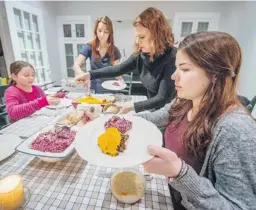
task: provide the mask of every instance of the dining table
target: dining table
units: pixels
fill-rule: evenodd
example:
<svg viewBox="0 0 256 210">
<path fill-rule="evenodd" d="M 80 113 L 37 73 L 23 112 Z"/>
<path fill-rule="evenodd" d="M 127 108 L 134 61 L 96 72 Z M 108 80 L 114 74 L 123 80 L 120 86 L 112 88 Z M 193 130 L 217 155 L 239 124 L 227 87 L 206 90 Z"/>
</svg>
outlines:
<svg viewBox="0 0 256 210">
<path fill-rule="evenodd" d="M 145 193 L 139 201 L 133 204 L 125 204 L 117 200 L 111 192 L 110 185 L 110 180 L 112 175 L 118 168 L 103 167 L 91 164 L 80 157 L 75 150 L 72 154 L 66 158 L 60 161 L 52 163 L 43 161 L 37 157 L 22 153 L 16 152 L 4 160 L 0 162 L 0 178 L 4 177 L 10 174 L 19 174 L 22 178 L 23 183 L 26 195 L 26 202 L 21 209 L 42 210 L 61 210 L 65 209 L 69 210 L 87 209 L 91 210 L 110 209 L 148 209 L 173 210 L 173 206 L 166 179 L 164 176 L 146 173 L 142 165 L 138 165 L 131 168 L 139 170 L 144 176 L 146 180 L 146 188 Z M 58 111 L 51 109 L 43 108 L 31 116 L 18 121 L 1 130 L 0 134 L 14 134 L 19 136 L 24 140 L 42 129 L 47 125 L 56 123 L 56 120 L 61 113 L 55 113 Z M 133 95 L 125 96 L 131 99 L 121 103 L 132 103 L 146 100 L 146 96 Z M 75 108 L 71 106 L 62 110 L 66 112 Z M 75 93 L 69 93 L 69 97 L 75 97 Z M 134 114 L 132 111 L 130 114 Z"/>
</svg>

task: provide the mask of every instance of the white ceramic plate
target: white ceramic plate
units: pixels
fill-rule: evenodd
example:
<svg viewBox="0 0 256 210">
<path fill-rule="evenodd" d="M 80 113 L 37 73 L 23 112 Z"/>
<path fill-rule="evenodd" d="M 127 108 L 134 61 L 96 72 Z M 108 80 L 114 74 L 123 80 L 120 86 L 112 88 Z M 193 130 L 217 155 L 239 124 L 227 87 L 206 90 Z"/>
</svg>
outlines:
<svg viewBox="0 0 256 210">
<path fill-rule="evenodd" d="M 107 81 L 106 81 L 101 84 L 103 88 L 108 90 L 112 90 L 116 91 L 125 89 L 127 85 L 125 83 L 115 80 L 109 80 Z M 114 83 L 118 83 L 119 85 L 120 86 L 114 85 Z"/>
<path fill-rule="evenodd" d="M 79 111 L 80 113 L 77 112 L 77 113 L 73 111 L 73 112 L 66 113 L 58 116 L 56 119 L 56 125 L 63 126 L 71 127 L 77 124 L 78 121 L 82 120 L 81 119 L 81 118 L 76 122 L 74 123 L 68 121 L 64 121 L 67 117 L 71 115 L 71 116 L 75 116 L 82 113 L 80 112 L 82 111 Z"/>
<path fill-rule="evenodd" d="M 63 98 L 64 99 L 60 99 L 60 103 L 57 105 L 50 105 L 46 106 L 46 108 L 51 109 L 57 109 L 57 107 L 63 108 L 64 107 L 68 107 L 72 105 L 72 100 L 71 99 Z"/>
<path fill-rule="evenodd" d="M 36 150 L 30 148 L 31 143 L 33 142 L 40 133 L 43 133 L 54 129 L 54 125 L 51 125 L 44 128 L 30 137 L 24 141 L 19 145 L 16 148 L 17 151 L 30 155 L 31 155 L 39 157 L 58 158 L 64 158 L 71 154 L 74 149 L 73 142 L 67 149 L 60 153 L 43 152 Z M 74 126 L 70 129 L 75 130 L 77 130 L 78 129 Z"/>
<path fill-rule="evenodd" d="M 53 87 L 49 88 L 43 92 L 47 95 L 54 95 L 55 94 L 59 91 L 63 89 L 62 87 Z"/>
<path fill-rule="evenodd" d="M 23 141 L 18 136 L 10 134 L 7 135 L 3 134 L 5 135 L 0 135 L 0 161 L 1 161 L 13 154 L 15 151 L 15 147 L 21 143 Z"/>
<path fill-rule="evenodd" d="M 107 155 L 102 152 L 97 144 L 98 138 L 105 130 L 104 127 L 104 123 L 113 116 L 104 116 L 97 119 L 88 123 L 78 130 L 76 137 L 74 142 L 75 148 L 81 158 L 91 163 L 100 166 L 121 168 L 119 167 L 131 167 L 145 162 L 151 159 L 152 157 L 147 150 L 148 145 L 155 145 L 162 146 L 162 135 L 159 129 L 152 123 L 142 118 L 135 116 L 127 116 L 129 115 L 123 117 L 132 122 L 132 128 L 129 132 L 129 138 L 127 143 L 127 147 L 125 151 L 114 157 Z"/>
</svg>

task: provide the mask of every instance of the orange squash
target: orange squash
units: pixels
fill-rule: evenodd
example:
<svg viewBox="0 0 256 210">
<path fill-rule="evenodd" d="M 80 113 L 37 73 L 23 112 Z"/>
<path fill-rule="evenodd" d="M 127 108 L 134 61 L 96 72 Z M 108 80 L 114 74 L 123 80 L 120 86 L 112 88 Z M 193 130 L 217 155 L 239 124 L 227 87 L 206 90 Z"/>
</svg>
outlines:
<svg viewBox="0 0 256 210">
<path fill-rule="evenodd" d="M 118 130 L 118 129 L 114 127 L 109 127 L 104 133 L 99 136 L 98 141 L 98 145 L 103 153 L 113 156 L 119 155 L 118 154 L 118 149 L 117 151 L 119 144 L 120 146 L 121 140 L 121 134 Z"/>
</svg>

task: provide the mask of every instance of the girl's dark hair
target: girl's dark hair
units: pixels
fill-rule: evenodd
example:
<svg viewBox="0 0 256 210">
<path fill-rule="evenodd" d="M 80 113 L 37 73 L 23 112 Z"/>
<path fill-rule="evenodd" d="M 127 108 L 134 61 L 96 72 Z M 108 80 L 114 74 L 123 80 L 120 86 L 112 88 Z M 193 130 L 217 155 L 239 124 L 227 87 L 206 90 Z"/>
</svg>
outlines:
<svg viewBox="0 0 256 210">
<path fill-rule="evenodd" d="M 194 64 L 202 68 L 209 76 L 214 75 L 216 76 L 216 81 L 211 83 L 202 99 L 199 109 L 200 110 L 194 118 L 189 124 L 187 129 L 184 134 L 183 138 L 183 142 L 186 148 L 196 156 L 204 156 L 207 148 L 212 139 L 213 129 L 220 116 L 228 110 L 231 106 L 239 105 L 236 94 L 238 80 L 238 76 L 240 71 L 242 56 L 240 47 L 237 41 L 229 34 L 221 32 L 209 32 L 200 32 L 187 36 L 179 45 L 178 49 L 185 53 Z M 192 108 L 192 101 L 190 100 L 177 98 L 170 110 L 170 120 L 176 124 L 180 123 L 183 118 L 187 116 L 188 111 Z"/>
<path fill-rule="evenodd" d="M 34 67 L 30 64 L 28 62 L 22 61 L 16 61 L 10 64 L 10 74 L 12 74 L 16 75 L 20 72 L 22 68 L 29 66 L 30 67 L 34 70 Z M 16 82 L 11 78 L 9 81 L 10 84 L 16 84 Z"/>
</svg>

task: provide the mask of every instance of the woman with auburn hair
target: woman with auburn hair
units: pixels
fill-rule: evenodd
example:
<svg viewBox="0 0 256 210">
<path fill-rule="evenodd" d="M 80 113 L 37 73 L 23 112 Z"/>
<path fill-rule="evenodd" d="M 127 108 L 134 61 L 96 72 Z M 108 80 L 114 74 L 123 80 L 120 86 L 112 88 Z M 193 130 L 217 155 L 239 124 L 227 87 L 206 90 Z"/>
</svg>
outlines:
<svg viewBox="0 0 256 210">
<path fill-rule="evenodd" d="M 88 57 L 90 59 L 91 69 L 93 71 L 105 67 L 119 64 L 121 56 L 120 52 L 114 44 L 114 39 L 113 26 L 111 21 L 109 17 L 105 16 L 104 17 L 98 18 L 95 24 L 94 31 L 94 39 L 90 43 L 86 44 L 75 61 L 73 69 L 79 75 L 85 73 L 81 70 L 81 66 Z M 107 91 L 101 87 L 101 83 L 111 78 L 103 80 L 104 79 L 97 79 L 93 80 L 91 84 L 91 88 L 95 90 L 97 94 Z M 122 77 L 116 77 L 117 80 L 124 82 Z"/>
<path fill-rule="evenodd" d="M 108 67 L 80 75 L 74 79 L 78 82 L 83 82 L 87 87 L 90 79 L 95 79 L 107 77 L 119 76 L 126 73 L 134 71 L 138 71 L 142 84 L 147 90 L 148 100 L 131 104 L 124 105 L 119 113 L 124 114 L 135 109 L 135 112 L 139 112 L 155 108 L 161 108 L 172 99 L 175 91 L 174 86 L 174 82 L 169 79 L 175 70 L 176 47 L 173 47 L 174 41 L 171 27 L 161 11 L 155 8 L 149 8 L 144 11 L 135 19 L 134 24 L 136 35 L 136 52 L 125 61 L 119 65 L 110 67 Z"/>
<path fill-rule="evenodd" d="M 256 205 L 255 195 L 256 191 L 256 124 L 252 117 L 238 101 L 236 94 L 238 78 L 241 65 L 241 50 L 239 45 L 233 37 L 225 33 L 219 32 L 200 32 L 187 36 L 180 44 L 177 52 L 176 63 L 176 70 L 171 79 L 175 81 L 175 87 L 177 91 L 177 97 L 172 102 L 161 109 L 149 114 L 138 114 L 142 117 L 154 123 L 161 129 L 165 129 L 164 138 L 165 148 L 154 146 L 148 148 L 149 153 L 156 157 L 143 164 L 146 171 L 166 176 L 168 180 L 171 196 L 175 209 L 219 209 L 232 210 L 237 209 L 242 210 L 255 209 Z"/>
</svg>

